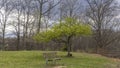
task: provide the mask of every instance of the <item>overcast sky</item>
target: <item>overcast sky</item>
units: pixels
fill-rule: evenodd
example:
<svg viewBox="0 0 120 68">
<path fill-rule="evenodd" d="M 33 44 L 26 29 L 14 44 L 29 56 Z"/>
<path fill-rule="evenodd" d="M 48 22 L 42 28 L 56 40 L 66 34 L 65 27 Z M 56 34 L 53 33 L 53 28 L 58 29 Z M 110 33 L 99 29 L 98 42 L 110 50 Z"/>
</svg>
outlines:
<svg viewBox="0 0 120 68">
<path fill-rule="evenodd" d="M 14 29 L 12 27 L 8 27 L 6 32 L 10 34 L 12 33 L 10 32 Z M 86 4 L 85 0 L 81 0 L 83 5 L 87 5 Z M 115 0 L 119 3 L 120 3 L 120 0 Z M 120 16 L 117 17 L 120 18 Z M 11 19 L 12 19 L 12 18 L 11 17 Z M 8 36 L 9 36 L 9 35 L 8 34 Z"/>
</svg>

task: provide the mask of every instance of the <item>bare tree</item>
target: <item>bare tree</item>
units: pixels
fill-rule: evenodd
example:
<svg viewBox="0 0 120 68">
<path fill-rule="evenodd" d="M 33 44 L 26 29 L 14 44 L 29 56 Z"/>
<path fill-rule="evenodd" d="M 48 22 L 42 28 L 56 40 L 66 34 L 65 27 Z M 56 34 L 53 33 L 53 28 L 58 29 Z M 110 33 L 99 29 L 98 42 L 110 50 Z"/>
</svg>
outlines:
<svg viewBox="0 0 120 68">
<path fill-rule="evenodd" d="M 12 4 L 13 2 L 9 0 L 2 0 L 1 3 L 1 9 L 0 13 L 1 19 L 0 26 L 1 24 L 2 37 L 2 49 L 4 50 L 5 41 L 6 27 L 8 23 L 9 22 L 7 22 L 11 12 L 12 12 L 13 8 Z"/>
<path fill-rule="evenodd" d="M 83 6 L 81 1 L 79 0 L 61 0 L 60 7 L 60 15 L 61 17 L 59 18 L 64 18 L 69 17 L 78 18 L 81 14 L 81 10 L 82 6 Z"/>
<path fill-rule="evenodd" d="M 21 33 L 22 33 L 21 28 L 22 26 L 21 25 L 22 19 L 21 21 L 22 17 L 22 9 L 23 11 L 22 6 L 23 5 L 22 0 L 17 0 L 15 1 L 14 2 L 14 7 L 15 5 L 13 16 L 15 15 L 15 19 L 11 22 L 11 25 L 14 29 L 13 33 L 15 34 L 17 38 L 16 41 L 17 45 L 16 43 L 16 48 L 18 51 L 20 47 Z"/>
<path fill-rule="evenodd" d="M 37 13 L 39 16 L 36 17 L 38 18 L 38 24 L 37 24 L 38 27 L 37 27 L 37 33 L 40 32 L 41 24 L 42 24 L 42 17 L 45 16 L 46 13 L 47 13 L 59 4 L 61 0 L 55 1 L 55 0 L 37 0 L 36 2 L 37 2 L 38 6 L 37 6 L 37 11 L 39 12 Z M 50 3 L 52 2 L 52 4 L 49 6 Z M 48 6 L 45 6 L 45 5 L 48 5 Z M 47 7 L 47 8 L 46 8 Z M 45 8 L 46 8 L 46 9 Z"/>
<path fill-rule="evenodd" d="M 35 22 L 34 24 L 34 20 L 33 15 L 35 8 L 34 10 L 34 5 L 31 4 L 35 1 L 33 0 L 24 0 L 23 3 L 23 10 L 22 8 L 23 12 L 23 19 L 22 23 L 23 27 L 23 43 L 24 49 L 27 49 L 26 45 L 27 47 L 27 42 L 30 42 L 28 40 L 30 36 L 30 33 L 31 35 L 34 27 Z"/>
<path fill-rule="evenodd" d="M 116 9 L 115 0 L 86 0 L 87 4 L 88 2 L 88 7 L 86 11 L 86 16 L 88 17 L 89 21 L 88 23 L 92 26 L 94 34 L 94 39 L 96 40 L 97 46 L 96 45 L 97 50 L 102 49 L 106 47 L 111 43 L 115 41 L 118 36 L 117 34 L 115 35 L 114 35 L 116 30 L 113 29 L 115 28 L 117 23 L 114 22 L 115 16 L 116 16 L 115 12 L 116 14 Z"/>
</svg>

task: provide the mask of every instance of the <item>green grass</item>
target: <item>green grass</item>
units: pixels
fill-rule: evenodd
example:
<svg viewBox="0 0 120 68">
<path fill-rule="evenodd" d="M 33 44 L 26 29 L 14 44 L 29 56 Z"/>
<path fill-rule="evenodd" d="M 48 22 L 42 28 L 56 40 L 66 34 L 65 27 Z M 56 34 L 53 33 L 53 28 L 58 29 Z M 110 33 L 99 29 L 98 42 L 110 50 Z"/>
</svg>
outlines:
<svg viewBox="0 0 120 68">
<path fill-rule="evenodd" d="M 0 68 L 46 68 L 45 61 L 45 60 L 42 55 L 43 52 L 41 51 L 0 51 Z M 115 66 L 119 63 L 120 63 L 119 61 L 116 61 L 110 58 L 108 58 L 98 55 L 93 54 L 81 53 L 73 53 L 73 55 L 74 57 L 69 58 L 64 56 L 67 54 L 64 52 L 58 52 L 58 55 L 60 55 L 62 59 L 60 62 L 60 64 L 62 64 L 68 68 L 108 68 L 105 66 L 113 65 L 111 66 Z M 55 67 L 50 67 L 53 68 Z"/>
</svg>

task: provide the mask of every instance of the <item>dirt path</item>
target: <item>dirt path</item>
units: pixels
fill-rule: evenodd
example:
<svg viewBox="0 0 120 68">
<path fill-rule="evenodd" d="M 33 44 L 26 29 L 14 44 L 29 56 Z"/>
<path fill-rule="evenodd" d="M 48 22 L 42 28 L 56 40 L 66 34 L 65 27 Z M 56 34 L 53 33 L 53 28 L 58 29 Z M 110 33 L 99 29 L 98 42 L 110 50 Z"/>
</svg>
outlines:
<svg viewBox="0 0 120 68">
<path fill-rule="evenodd" d="M 57 67 L 53 67 L 56 68 L 66 68 L 66 66 L 55 66 Z"/>
</svg>

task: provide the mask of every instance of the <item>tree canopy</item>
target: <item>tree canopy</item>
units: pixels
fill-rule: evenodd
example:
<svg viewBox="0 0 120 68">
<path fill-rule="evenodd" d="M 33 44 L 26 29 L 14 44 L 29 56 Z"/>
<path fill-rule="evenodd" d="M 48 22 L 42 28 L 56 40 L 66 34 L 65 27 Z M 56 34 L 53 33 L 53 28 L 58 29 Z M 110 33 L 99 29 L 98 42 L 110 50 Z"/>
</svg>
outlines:
<svg viewBox="0 0 120 68">
<path fill-rule="evenodd" d="M 34 38 L 36 41 L 41 42 L 48 42 L 52 40 L 52 41 L 64 43 L 67 45 L 67 48 L 69 54 L 71 48 L 69 47 L 71 46 L 70 43 L 71 39 L 75 36 L 86 36 L 87 34 L 87 36 L 91 34 L 92 33 L 91 30 L 90 26 L 86 24 L 81 23 L 75 19 L 71 18 L 66 18 L 65 20 L 60 22 L 61 23 L 56 24 L 50 29 L 47 31 L 41 32 L 35 35 Z"/>
</svg>

